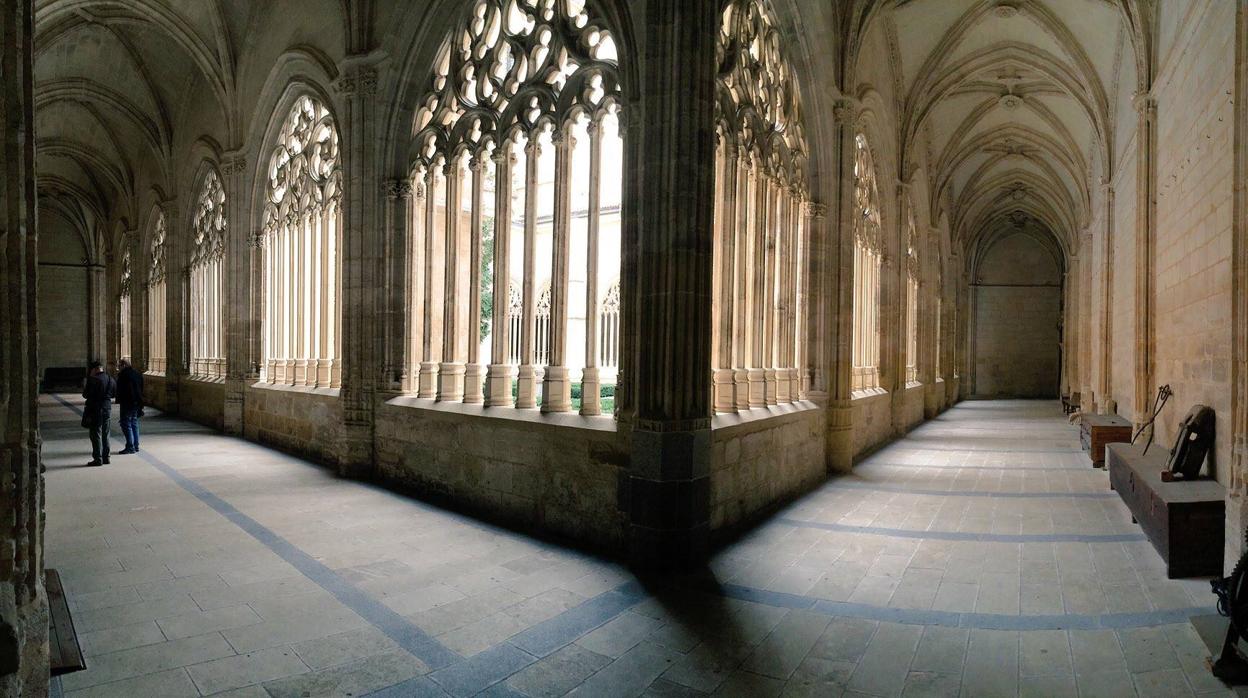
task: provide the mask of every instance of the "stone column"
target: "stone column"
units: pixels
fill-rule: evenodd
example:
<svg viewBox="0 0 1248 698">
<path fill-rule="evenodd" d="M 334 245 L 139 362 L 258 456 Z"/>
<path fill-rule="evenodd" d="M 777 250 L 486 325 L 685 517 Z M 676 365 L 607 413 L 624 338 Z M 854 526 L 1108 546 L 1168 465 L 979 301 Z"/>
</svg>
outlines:
<svg viewBox="0 0 1248 698">
<path fill-rule="evenodd" d="M 1235 69 L 1233 143 L 1232 276 L 1232 413 L 1230 419 L 1232 442 L 1231 476 L 1227 482 L 1227 494 L 1224 544 L 1224 571 L 1228 574 L 1244 550 L 1244 532 L 1248 522 L 1248 399 L 1248 3 L 1239 3 L 1236 12 Z"/>
<path fill-rule="evenodd" d="M 756 179 L 749 152 L 740 152 L 737 167 L 734 224 L 733 228 L 735 259 L 732 276 L 736 282 L 736 295 L 734 299 L 732 337 L 733 407 L 737 412 L 751 408 L 749 370 L 752 348 L 751 330 L 753 326 L 752 241 L 754 231 L 750 225 L 750 212 L 754 202 L 751 196 L 751 186 Z"/>
<path fill-rule="evenodd" d="M 729 137 L 725 137 L 721 170 L 721 180 L 717 186 L 720 196 L 717 218 L 717 232 L 719 236 L 717 307 L 718 313 L 716 319 L 718 345 L 715 349 L 716 361 L 712 377 L 714 394 L 714 411 L 719 412 L 733 412 L 736 408 L 734 401 L 734 308 L 738 300 L 734 296 L 737 290 L 735 282 L 734 267 L 736 257 L 737 167 L 738 161 L 737 144 Z"/>
<path fill-rule="evenodd" d="M 1095 411 L 1093 357 L 1094 320 L 1093 315 L 1093 295 L 1096 293 L 1093 238 L 1091 231 L 1083 231 L 1080 235 L 1080 324 L 1083 331 L 1080 337 L 1080 356 L 1083 367 L 1081 371 L 1081 399 L 1080 410 L 1088 412 Z"/>
<path fill-rule="evenodd" d="M 827 283 L 827 275 L 835 273 L 828 262 L 834 246 L 829 244 L 827 226 L 827 205 L 820 202 L 808 201 L 803 205 L 805 248 L 807 252 L 802 276 L 806 280 L 801 291 L 805 298 L 800 304 L 804 313 L 802 337 L 803 342 L 799 355 L 798 365 L 806 399 L 827 407 L 829 374 L 832 367 L 828 357 L 835 349 L 834 333 L 836 328 L 828 323 L 827 309 L 835 300 L 835 285 Z"/>
<path fill-rule="evenodd" d="M 436 201 L 440 177 L 436 161 L 430 164 L 426 176 L 425 189 L 426 193 L 423 220 L 423 275 L 424 288 L 422 296 L 422 345 L 418 390 L 418 398 L 435 399 L 437 395 L 440 341 L 435 337 L 435 294 L 438 271 L 444 271 L 437 258 L 436 221 Z"/>
<path fill-rule="evenodd" d="M 560 126 L 553 134 L 555 154 L 554 210 L 553 215 L 552 242 L 551 292 L 548 345 L 549 359 L 544 375 L 542 412 L 566 412 L 571 410 L 571 379 L 567 365 L 567 332 L 571 209 L 571 161 L 575 141 L 567 126 Z"/>
<path fill-rule="evenodd" d="M 515 158 L 508 145 L 497 147 L 493 155 L 496 188 L 495 202 L 493 290 L 494 298 L 491 335 L 491 357 L 487 372 L 485 392 L 485 405 L 489 407 L 499 406 L 510 407 L 513 403 L 511 386 L 514 370 L 507 362 L 510 337 L 508 318 L 510 276 L 511 192 L 512 169 Z"/>
<path fill-rule="evenodd" d="M 1103 251 L 1102 298 L 1102 343 L 1099 349 L 1101 354 L 1099 383 L 1096 398 L 1096 412 L 1103 414 L 1116 412 L 1116 404 L 1112 396 L 1113 346 L 1113 281 L 1114 275 L 1113 244 L 1114 230 L 1113 226 L 1114 190 L 1108 180 L 1102 180 L 1102 189 L 1105 208 L 1104 217 Z"/>
<path fill-rule="evenodd" d="M 408 335 L 412 293 L 411 281 L 413 276 L 411 266 L 413 256 L 408 245 L 415 233 L 408 225 L 413 189 L 410 179 L 401 177 L 386 181 L 385 234 L 385 334 L 384 363 L 379 389 L 391 394 L 402 393 L 408 381 L 409 350 Z"/>
<path fill-rule="evenodd" d="M 4 337 L 5 351 L 0 354 L 0 369 L 5 377 L 5 389 L 0 392 L 0 521 L 0 696 L 47 696 L 49 676 L 47 602 L 43 583 L 44 561 L 44 515 L 37 399 L 37 244 L 32 71 L 34 9 L 32 0 L 16 0 L 0 5 L 0 81 L 4 96 L 0 103 L 0 117 L 4 122 L 4 147 L 0 152 L 0 193 L 0 336 Z"/>
<path fill-rule="evenodd" d="M 109 360 L 106 338 L 107 332 L 106 323 L 111 314 L 112 303 L 110 301 L 105 266 L 99 263 L 98 256 L 93 255 L 88 258 L 86 267 L 88 290 L 87 294 L 88 304 L 88 358 L 101 360 L 107 366 L 114 363 Z"/>
<path fill-rule="evenodd" d="M 523 318 L 521 332 L 521 364 L 518 370 L 517 385 L 516 408 L 533 408 L 537 407 L 536 382 L 537 375 L 536 358 L 536 304 L 537 300 L 536 273 L 536 225 L 538 186 L 538 164 L 542 153 L 538 133 L 534 132 L 530 136 L 525 148 L 526 159 L 525 202 L 522 293 L 523 297 Z"/>
<path fill-rule="evenodd" d="M 644 0 L 644 20 L 647 38 L 641 63 L 640 137 L 639 224 L 635 248 L 624 253 L 636 256 L 636 281 L 632 310 L 636 318 L 636 417 L 632 433 L 632 455 L 628 479 L 629 551 L 635 563 L 670 567 L 700 560 L 706 552 L 710 521 L 710 426 L 714 187 L 713 163 L 715 148 L 716 49 L 720 15 L 717 0 Z"/>
<path fill-rule="evenodd" d="M 463 400 L 465 365 L 464 358 L 461 352 L 463 344 L 459 322 L 462 288 L 460 281 L 462 277 L 461 266 L 464 262 L 460 254 L 462 235 L 460 228 L 462 187 L 462 171 L 460 158 L 454 156 L 446 163 L 445 176 L 446 183 L 445 216 L 443 330 L 441 341 L 443 348 L 442 360 L 438 368 L 439 385 L 437 399 L 443 401 L 457 402 Z"/>
<path fill-rule="evenodd" d="M 481 361 L 480 352 L 482 232 L 483 218 L 482 206 L 484 190 L 484 170 L 488 163 L 475 155 L 470 162 L 470 171 L 472 176 L 470 229 L 468 239 L 468 315 L 465 331 L 467 344 L 467 364 L 465 369 L 463 402 L 471 404 L 481 404 L 484 399 L 484 382 L 486 367 Z M 494 226 L 496 233 L 499 226 L 496 221 Z"/>
<path fill-rule="evenodd" d="M 348 476 L 364 476 L 371 470 L 373 461 L 374 400 L 381 364 L 378 346 L 384 333 L 377 321 L 383 290 L 377 282 L 383 275 L 382 252 L 384 245 L 378 213 L 382 208 L 376 149 L 381 140 L 376 115 L 377 74 L 374 55 L 348 56 L 342 65 L 335 89 L 342 96 L 341 125 L 343 181 L 342 209 L 339 253 L 340 275 L 330 270 L 330 278 L 340 281 L 341 294 L 337 311 L 340 320 L 328 318 L 327 325 L 334 329 L 335 342 L 342 348 L 328 347 L 341 371 L 342 436 L 338 441 L 337 463 L 340 474 Z"/>
<path fill-rule="evenodd" d="M 588 195 L 587 256 L 585 322 L 585 360 L 582 375 L 582 403 L 580 413 L 589 416 L 601 414 L 601 384 L 598 364 L 599 352 L 599 303 L 598 290 L 599 278 L 601 185 L 602 134 L 601 122 L 595 121 L 586 126 L 590 144 L 590 179 Z"/>
<path fill-rule="evenodd" d="M 825 240 L 826 254 L 821 319 L 825 340 L 822 369 L 826 377 L 827 413 L 826 465 L 829 473 L 848 473 L 852 468 L 853 454 L 853 411 L 852 407 L 854 319 L 853 315 L 855 243 L 853 229 L 855 182 L 854 175 L 856 104 L 850 99 L 840 99 L 832 108 L 837 137 L 837 169 L 839 185 L 837 196 L 835 226 L 825 219 L 820 237 Z"/>
<path fill-rule="evenodd" d="M 1154 318 L 1155 307 L 1153 281 L 1154 238 L 1156 215 L 1155 193 L 1156 189 L 1157 100 L 1146 92 L 1135 95 L 1133 102 L 1137 113 L 1136 149 L 1137 153 L 1136 163 L 1135 270 L 1134 286 L 1135 348 L 1133 367 L 1134 391 L 1132 415 L 1136 428 L 1143 426 L 1150 416 L 1153 383 L 1154 337 L 1155 333 Z"/>
</svg>

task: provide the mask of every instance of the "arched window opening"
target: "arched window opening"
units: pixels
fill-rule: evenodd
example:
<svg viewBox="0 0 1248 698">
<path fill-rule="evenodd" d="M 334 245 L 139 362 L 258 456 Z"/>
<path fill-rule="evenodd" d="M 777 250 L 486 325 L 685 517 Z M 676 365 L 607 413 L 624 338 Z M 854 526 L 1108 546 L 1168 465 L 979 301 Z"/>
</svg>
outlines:
<svg viewBox="0 0 1248 698">
<path fill-rule="evenodd" d="M 582 1 L 476 0 L 438 52 L 428 95 L 420 103 L 413 127 L 412 198 L 407 218 L 411 285 L 408 390 L 421 398 L 516 407 L 599 415 L 617 370 L 601 367 L 601 302 L 619 271 L 623 143 L 621 138 L 617 56 L 613 35 Z"/>
<path fill-rule="evenodd" d="M 147 371 L 156 374 L 163 374 L 167 368 L 166 331 L 166 242 L 167 230 L 164 212 L 158 211 L 154 217 L 149 242 L 150 263 L 147 284 L 148 356 Z"/>
<path fill-rule="evenodd" d="M 907 275 L 906 288 L 906 382 L 916 382 L 918 377 L 918 341 L 919 327 L 918 322 L 920 277 L 921 263 L 914 215 L 912 207 L 908 215 L 906 237 L 907 252 L 906 257 L 906 271 Z"/>
<path fill-rule="evenodd" d="M 874 163 L 866 137 L 861 133 L 855 136 L 855 209 L 853 219 L 853 232 L 855 245 L 854 264 L 852 376 L 852 389 L 857 390 L 877 388 L 879 384 L 879 355 L 880 349 L 879 316 L 881 269 L 883 250 L 882 228 Z"/>
<path fill-rule="evenodd" d="M 732 0 L 723 12 L 719 44 L 725 63 L 720 68 L 717 107 L 719 125 L 716 158 L 716 206 L 714 242 L 713 404 L 718 413 L 789 403 L 804 397 L 804 307 L 808 249 L 806 213 L 809 199 L 805 176 L 807 146 L 805 141 L 800 98 L 792 69 L 783 55 L 782 39 L 769 12 L 760 0 Z"/>
<path fill-rule="evenodd" d="M 225 367 L 222 315 L 224 304 L 223 267 L 226 222 L 224 189 L 215 170 L 209 169 L 204 176 L 196 199 L 195 212 L 192 219 L 193 245 L 190 274 L 190 368 L 192 376 L 209 380 L 224 379 Z"/>
<path fill-rule="evenodd" d="M 341 293 L 338 252 L 341 232 L 341 170 L 339 158 L 339 136 L 334 119 L 326 107 L 312 96 L 298 97 L 283 124 L 270 160 L 262 234 L 264 262 L 265 317 L 262 380 L 271 384 L 336 388 L 341 386 L 341 344 L 338 303 Z"/>
<path fill-rule="evenodd" d="M 121 266 L 119 310 L 119 358 L 132 362 L 131 333 L 131 296 L 133 284 L 133 278 L 131 256 L 128 244 L 122 253 Z"/>
</svg>

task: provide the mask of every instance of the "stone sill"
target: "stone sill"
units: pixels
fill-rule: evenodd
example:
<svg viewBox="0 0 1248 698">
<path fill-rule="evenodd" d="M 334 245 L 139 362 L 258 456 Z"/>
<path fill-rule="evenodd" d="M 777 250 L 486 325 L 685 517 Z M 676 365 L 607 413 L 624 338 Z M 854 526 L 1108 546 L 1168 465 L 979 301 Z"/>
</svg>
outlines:
<svg viewBox="0 0 1248 698">
<path fill-rule="evenodd" d="M 186 375 L 186 381 L 211 385 L 224 385 L 225 381 L 225 377 L 213 377 L 190 375 Z"/>
<path fill-rule="evenodd" d="M 749 409 L 742 411 L 715 414 L 712 418 L 711 425 L 712 431 L 734 427 L 768 420 L 789 415 L 822 409 L 819 405 L 809 400 L 798 400 L 790 403 Z"/>
<path fill-rule="evenodd" d="M 167 372 L 145 371 L 142 375 L 151 377 L 166 378 L 167 376 Z"/>
<path fill-rule="evenodd" d="M 916 380 L 907 382 L 905 386 L 905 390 L 908 391 L 925 386 L 923 382 Z"/>
<path fill-rule="evenodd" d="M 868 399 L 889 394 L 889 391 L 880 387 L 872 388 L 856 390 L 851 393 L 851 401 L 856 401 Z"/>
<path fill-rule="evenodd" d="M 256 389 L 307 394 L 335 398 L 339 397 L 341 388 L 327 388 L 304 386 L 297 386 L 281 384 L 272 384 L 265 382 L 258 382 L 251 385 L 251 388 Z"/>
<path fill-rule="evenodd" d="M 385 404 L 402 408 L 479 418 L 501 420 L 525 424 L 535 424 L 563 428 L 583 429 L 604 432 L 617 432 L 617 423 L 613 415 L 585 416 L 575 412 L 559 413 L 543 413 L 538 408 L 520 409 L 512 407 L 487 407 L 482 404 L 468 404 L 460 402 L 438 401 L 434 399 L 420 398 L 408 395 L 388 399 Z"/>
</svg>

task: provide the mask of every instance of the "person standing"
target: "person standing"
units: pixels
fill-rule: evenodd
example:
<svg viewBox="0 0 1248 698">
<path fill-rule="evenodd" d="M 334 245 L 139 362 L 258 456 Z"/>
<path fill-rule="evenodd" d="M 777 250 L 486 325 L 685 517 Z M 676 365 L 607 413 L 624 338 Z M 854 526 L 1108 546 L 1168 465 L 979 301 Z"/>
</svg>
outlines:
<svg viewBox="0 0 1248 698">
<path fill-rule="evenodd" d="M 83 393 L 86 403 L 84 407 L 82 426 L 88 428 L 92 447 L 92 460 L 87 466 L 99 466 L 109 463 L 109 436 L 112 401 L 116 394 L 117 382 L 105 371 L 97 359 L 89 364 L 89 373 Z"/>
<path fill-rule="evenodd" d="M 123 359 L 118 362 L 119 370 L 117 378 L 117 403 L 120 409 L 120 425 L 126 441 L 125 448 L 118 454 L 125 455 L 139 452 L 139 420 L 143 415 L 143 376 L 127 360 Z"/>
</svg>

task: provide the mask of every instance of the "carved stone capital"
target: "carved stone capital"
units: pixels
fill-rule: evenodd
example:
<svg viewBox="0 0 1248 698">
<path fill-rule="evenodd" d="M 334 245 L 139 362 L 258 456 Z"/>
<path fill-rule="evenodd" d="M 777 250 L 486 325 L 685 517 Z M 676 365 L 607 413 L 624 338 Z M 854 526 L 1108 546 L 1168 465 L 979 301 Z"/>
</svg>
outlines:
<svg viewBox="0 0 1248 698">
<path fill-rule="evenodd" d="M 837 124 L 851 124 L 856 122 L 860 112 L 860 108 L 856 101 L 847 98 L 836 99 L 832 109 L 833 117 Z"/>
<path fill-rule="evenodd" d="M 810 201 L 806 201 L 803 205 L 804 214 L 809 218 L 816 220 L 824 219 L 827 215 L 828 208 L 825 203 Z"/>
<path fill-rule="evenodd" d="M 338 94 L 349 96 L 355 95 L 370 96 L 377 94 L 378 80 L 377 71 L 370 67 L 359 67 L 343 73 L 334 83 L 333 88 Z"/>
<path fill-rule="evenodd" d="M 386 194 L 387 198 L 393 200 L 401 198 L 407 198 L 411 196 L 413 191 L 413 186 L 410 180 L 406 178 L 394 178 L 386 181 Z"/>
<path fill-rule="evenodd" d="M 1157 101 L 1150 93 L 1144 92 L 1138 92 L 1132 95 L 1132 105 L 1139 115 L 1151 120 L 1156 117 Z"/>
<path fill-rule="evenodd" d="M 230 176 L 240 174 L 244 172 L 247 165 L 246 156 L 238 155 L 239 156 L 227 157 L 221 161 L 220 168 L 223 175 Z"/>
</svg>

